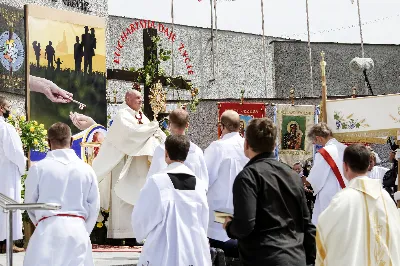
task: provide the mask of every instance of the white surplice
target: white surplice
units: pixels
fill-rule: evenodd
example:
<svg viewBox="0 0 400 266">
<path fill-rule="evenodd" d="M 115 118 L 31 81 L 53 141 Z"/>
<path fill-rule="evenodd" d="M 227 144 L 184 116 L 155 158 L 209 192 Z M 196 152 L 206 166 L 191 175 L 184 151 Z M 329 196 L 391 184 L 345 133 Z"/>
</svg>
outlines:
<svg viewBox="0 0 400 266">
<path fill-rule="evenodd" d="M 159 266 L 168 266 L 177 265 L 187 266 L 192 265 L 211 266 L 211 258 L 207 235 L 208 217 L 209 213 L 204 183 L 199 181 L 191 170 L 183 164 L 179 163 L 172 163 L 160 173 L 151 176 L 147 179 L 146 183 L 141 192 L 132 214 L 132 226 L 138 241 L 146 240 L 139 260 L 138 265 Z"/>
<path fill-rule="evenodd" d="M 33 165 L 30 169 L 26 180 L 25 203 L 53 203 L 62 205 L 60 210 L 44 210 L 28 211 L 29 217 L 34 224 L 38 224 L 29 242 L 24 261 L 24 266 L 93 266 L 92 250 L 89 236 L 95 225 L 100 209 L 99 191 L 97 178 L 92 168 L 81 160 L 72 149 L 61 149 L 48 152 L 46 158 Z M 61 214 L 81 216 L 85 218 L 67 217 L 55 216 Z M 48 217 L 41 221 L 42 217 Z"/>
<path fill-rule="evenodd" d="M 25 174 L 25 170 L 26 162 L 20 137 L 13 126 L 5 121 L 3 116 L 0 116 L 0 192 L 6 196 L 11 198 L 17 202 L 21 202 L 21 176 Z M 22 218 L 21 211 L 15 211 L 13 218 L 13 239 L 18 240 L 23 238 L 22 231 Z M 6 215 L 0 207 L 0 241 L 5 240 L 7 235 L 7 219 Z"/>
<path fill-rule="evenodd" d="M 385 174 L 389 169 L 389 168 L 382 167 L 378 166 L 374 166 L 367 174 L 371 179 L 378 179 L 382 181 Z"/>
<path fill-rule="evenodd" d="M 314 225 L 317 225 L 319 216 L 328 206 L 332 198 L 335 194 L 341 190 L 341 187 L 334 173 L 331 168 L 321 154 L 317 153 L 314 160 L 313 166 L 307 178 L 307 180 L 311 185 L 316 196 L 316 198 L 312 216 L 312 221 Z M 343 174 L 343 157 L 344 151 L 347 146 L 339 142 L 333 138 L 328 141 L 324 147 L 324 148 L 330 155 L 336 164 L 340 172 L 345 185 L 347 185 L 347 181 Z"/>
<path fill-rule="evenodd" d="M 195 176 L 201 180 L 205 183 L 207 188 L 208 188 L 209 179 L 206 165 L 203 152 L 196 144 L 190 142 L 190 147 L 188 155 L 184 163 L 195 175 Z M 153 156 L 148 174 L 149 177 L 168 167 L 165 161 L 165 144 L 160 144 L 156 149 Z"/>
<path fill-rule="evenodd" d="M 389 195 L 382 187 L 380 180 L 375 180 L 366 176 L 355 178 L 349 182 L 348 187 L 339 192 L 332 200 L 328 208 L 320 215 L 317 227 L 317 233 L 316 237 L 317 251 L 316 266 L 322 265 L 347 266 L 379 266 L 400 265 L 400 215 L 393 201 Z"/>
<path fill-rule="evenodd" d="M 240 136 L 238 132 L 233 132 L 225 135 L 219 140 L 212 142 L 208 148 L 205 151 L 204 155 L 209 175 L 209 190 L 207 195 L 210 212 L 209 217 L 208 237 L 217 240 L 225 242 L 229 240 L 226 231 L 223 229 L 222 224 L 214 222 L 214 211 L 223 208 L 233 209 L 233 197 L 232 190 L 233 184 L 238 173 L 242 170 L 249 160 L 244 154 L 244 139 Z"/>
<path fill-rule="evenodd" d="M 133 206 L 138 198 L 141 189 L 145 183 L 149 167 L 149 161 L 153 155 L 155 148 L 165 141 L 165 135 L 160 129 L 157 121 L 150 122 L 144 114 L 133 110 L 125 104 L 117 113 L 97 156 L 93 162 L 93 167 L 99 179 L 99 183 L 101 199 L 101 207 L 110 211 L 108 234 L 108 238 L 118 239 L 135 237 L 130 222 L 130 217 L 132 212 Z M 138 124 L 140 116 L 142 124 Z"/>
</svg>

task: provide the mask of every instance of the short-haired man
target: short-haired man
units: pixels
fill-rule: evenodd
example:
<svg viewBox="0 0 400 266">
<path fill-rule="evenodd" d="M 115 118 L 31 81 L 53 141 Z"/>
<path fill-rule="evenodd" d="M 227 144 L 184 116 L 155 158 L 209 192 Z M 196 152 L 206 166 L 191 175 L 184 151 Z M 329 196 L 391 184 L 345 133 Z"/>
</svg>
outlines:
<svg viewBox="0 0 400 266">
<path fill-rule="evenodd" d="M 328 124 L 322 122 L 315 125 L 311 128 L 308 134 L 308 138 L 315 144 L 323 146 L 315 156 L 314 163 L 307 180 L 311 185 L 316 196 L 316 198 L 312 216 L 312 222 L 317 226 L 319 215 L 326 209 L 334 195 L 346 186 L 347 181 L 343 177 L 343 153 L 346 147 L 347 146 L 339 142 L 334 138 L 331 129 L 326 125 Z"/>
<path fill-rule="evenodd" d="M 89 236 L 96 223 L 100 208 L 99 190 L 97 178 L 92 168 L 80 159 L 71 148 L 72 142 L 71 131 L 68 125 L 61 123 L 57 123 L 48 128 L 48 142 L 50 149 L 45 158 L 31 167 L 26 180 L 25 203 L 35 203 L 40 202 L 61 204 L 61 209 L 54 211 L 42 210 L 28 211 L 29 216 L 36 228 L 28 246 L 24 261 L 24 266 L 39 265 L 54 266 L 77 265 L 89 266 L 93 264 L 91 245 Z"/>
<path fill-rule="evenodd" d="M 209 176 L 209 190 L 207 196 L 210 209 L 210 216 L 208 232 L 208 236 L 210 239 L 210 246 L 216 248 L 222 249 L 226 256 L 236 258 L 239 256 L 237 246 L 237 240 L 230 239 L 223 228 L 222 224 L 214 222 L 214 211 L 221 209 L 233 209 L 232 194 L 232 187 L 237 174 L 241 171 L 248 161 L 244 154 L 243 148 L 244 146 L 244 139 L 239 135 L 240 125 L 240 118 L 238 113 L 232 110 L 227 110 L 221 116 L 220 121 L 220 125 L 222 132 L 222 139 L 212 142 L 206 150 L 204 154 Z"/>
<path fill-rule="evenodd" d="M 238 239 L 240 258 L 243 266 L 263 266 L 267 265 L 282 266 L 292 265 L 305 266 L 314 262 L 315 258 L 315 227 L 311 222 L 303 187 L 301 180 L 295 172 L 286 165 L 276 160 L 274 154 L 277 130 L 272 120 L 268 118 L 252 119 L 247 128 L 245 136 L 244 151 L 250 161 L 236 178 L 233 187 L 234 219 L 227 218 L 224 225 L 229 237 Z"/>
<path fill-rule="evenodd" d="M 208 173 L 204 157 L 203 152 L 197 145 L 190 141 L 190 147 L 189 152 L 187 158 L 184 163 L 195 175 L 195 176 L 201 180 L 205 183 L 206 187 L 208 187 Z M 170 133 L 173 135 L 185 135 L 185 132 L 189 125 L 189 115 L 187 111 L 183 109 L 174 109 L 169 115 L 169 122 L 168 124 Z M 147 176 L 151 176 L 158 172 L 167 168 L 167 165 L 165 161 L 165 145 L 161 143 L 155 150 L 150 167 L 149 171 Z"/>
<path fill-rule="evenodd" d="M 382 187 L 380 180 L 372 179 L 367 177 L 367 172 L 369 165 L 370 152 L 364 145 L 354 144 L 345 149 L 343 160 L 344 177 L 349 181 L 348 186 L 337 194 L 323 213 L 319 217 L 316 240 L 317 244 L 317 254 L 316 265 L 344 265 L 348 266 L 371 265 L 400 265 L 400 222 L 400 216 L 394 203 L 390 196 Z"/>
<path fill-rule="evenodd" d="M 21 176 L 25 174 L 25 169 L 26 161 L 21 140 L 15 128 L 5 120 L 10 116 L 11 106 L 8 100 L 4 97 L 0 95 L 0 192 L 6 196 L 11 198 L 17 202 L 21 202 Z M 7 220 L 6 212 L 5 214 L 0 207 L 0 253 L 6 253 L 6 248 L 5 241 L 7 234 L 6 230 Z M 13 217 L 13 239 L 18 240 L 23 238 L 22 229 L 22 217 L 20 211 L 16 211 Z M 14 245 L 13 250 L 15 252 L 21 252 L 25 249 L 18 248 Z"/>
<path fill-rule="evenodd" d="M 169 167 L 164 171 L 153 175 L 148 178 L 141 192 L 132 214 L 132 225 L 138 241 L 146 240 L 139 260 L 138 265 L 154 265 L 161 266 L 180 265 L 187 266 L 192 265 L 211 266 L 211 257 L 207 238 L 208 214 L 208 208 L 205 185 L 196 178 L 194 173 L 184 164 L 190 148 L 190 143 L 187 137 L 183 135 L 169 135 L 165 143 L 165 160 Z"/>
</svg>

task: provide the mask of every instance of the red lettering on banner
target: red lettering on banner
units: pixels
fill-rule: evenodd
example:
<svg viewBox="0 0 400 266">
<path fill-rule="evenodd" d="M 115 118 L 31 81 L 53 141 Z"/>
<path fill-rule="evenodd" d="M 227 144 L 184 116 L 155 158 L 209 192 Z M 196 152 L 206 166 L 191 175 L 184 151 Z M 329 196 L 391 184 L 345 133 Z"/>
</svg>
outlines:
<svg viewBox="0 0 400 266">
<path fill-rule="evenodd" d="M 123 48 L 123 44 L 122 46 L 119 39 L 118 42 L 118 47 L 122 49 Z"/>
<path fill-rule="evenodd" d="M 180 47 L 177 49 L 180 51 L 185 47 L 183 43 L 180 43 Z"/>
<path fill-rule="evenodd" d="M 146 21 L 142 20 L 140 22 L 141 27 L 144 29 L 146 28 Z"/>
</svg>

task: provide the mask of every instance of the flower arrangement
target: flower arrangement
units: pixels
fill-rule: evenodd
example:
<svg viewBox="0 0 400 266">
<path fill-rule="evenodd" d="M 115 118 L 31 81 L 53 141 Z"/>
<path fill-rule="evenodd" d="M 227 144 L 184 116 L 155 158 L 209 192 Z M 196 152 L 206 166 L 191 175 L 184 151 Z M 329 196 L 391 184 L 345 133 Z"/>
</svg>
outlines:
<svg viewBox="0 0 400 266">
<path fill-rule="evenodd" d="M 336 122 L 336 129 L 357 129 L 361 127 L 369 127 L 369 126 L 366 122 L 365 124 L 365 119 L 362 119 L 360 122 L 358 119 L 354 119 L 353 116 L 353 114 L 351 114 L 346 117 L 343 116 L 341 112 L 334 111 L 334 118 Z"/>
<path fill-rule="evenodd" d="M 104 226 L 108 227 L 108 223 L 109 211 L 107 210 L 101 209 L 96 223 L 96 228 L 103 228 L 103 226 Z"/>
<path fill-rule="evenodd" d="M 33 150 L 42 152 L 46 152 L 48 149 L 48 144 L 46 139 L 47 137 L 47 130 L 45 129 L 43 124 L 40 124 L 36 121 L 27 121 L 25 116 L 21 115 L 22 116 L 15 116 L 11 114 L 7 119 L 8 123 L 14 126 L 20 136 L 25 154 L 28 154 L 30 150 Z"/>
</svg>

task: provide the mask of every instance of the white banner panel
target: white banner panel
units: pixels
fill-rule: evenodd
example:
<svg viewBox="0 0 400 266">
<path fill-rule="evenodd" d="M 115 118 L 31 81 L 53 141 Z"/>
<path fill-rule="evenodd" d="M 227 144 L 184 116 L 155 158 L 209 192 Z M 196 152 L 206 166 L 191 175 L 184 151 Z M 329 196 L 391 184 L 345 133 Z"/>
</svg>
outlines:
<svg viewBox="0 0 400 266">
<path fill-rule="evenodd" d="M 392 136 L 397 138 L 400 127 L 400 94 L 391 94 L 393 95 L 374 96 L 359 98 L 352 98 L 336 100 L 330 100 L 326 102 L 327 114 L 327 122 L 329 126 L 333 131 L 335 138 L 342 142 L 384 143 L 386 143 L 387 137 Z"/>
</svg>

